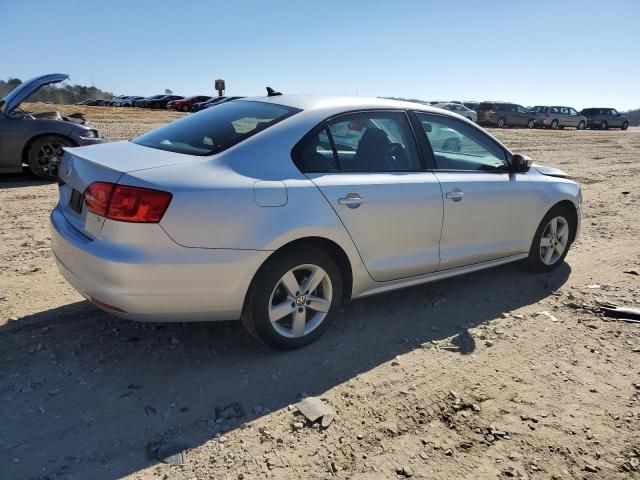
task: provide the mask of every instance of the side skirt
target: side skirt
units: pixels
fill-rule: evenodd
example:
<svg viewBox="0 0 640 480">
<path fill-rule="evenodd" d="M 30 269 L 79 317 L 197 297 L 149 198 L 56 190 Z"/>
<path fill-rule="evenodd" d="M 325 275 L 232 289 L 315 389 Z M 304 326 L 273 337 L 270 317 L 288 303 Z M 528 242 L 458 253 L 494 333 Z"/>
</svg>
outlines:
<svg viewBox="0 0 640 480">
<path fill-rule="evenodd" d="M 528 253 L 524 253 L 485 262 L 475 264 L 431 273 L 426 275 L 388 282 L 384 282 L 381 286 L 375 286 L 352 298 L 361 298 L 367 296 L 383 293 L 394 290 L 413 286 L 473 272 L 494 267 L 528 258 Z"/>
</svg>

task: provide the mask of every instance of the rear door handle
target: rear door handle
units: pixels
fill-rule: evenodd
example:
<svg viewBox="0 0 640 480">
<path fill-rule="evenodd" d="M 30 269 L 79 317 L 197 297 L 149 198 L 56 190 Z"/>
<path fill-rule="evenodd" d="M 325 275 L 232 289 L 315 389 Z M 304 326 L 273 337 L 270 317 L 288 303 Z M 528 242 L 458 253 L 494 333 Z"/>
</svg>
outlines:
<svg viewBox="0 0 640 480">
<path fill-rule="evenodd" d="M 465 193 L 458 189 L 454 190 L 446 193 L 446 198 L 450 199 L 457 202 L 463 199 Z"/>
<path fill-rule="evenodd" d="M 338 198 L 338 204 L 345 205 L 349 208 L 358 208 L 364 201 L 359 194 L 355 193 L 349 193 L 344 197 Z"/>
</svg>

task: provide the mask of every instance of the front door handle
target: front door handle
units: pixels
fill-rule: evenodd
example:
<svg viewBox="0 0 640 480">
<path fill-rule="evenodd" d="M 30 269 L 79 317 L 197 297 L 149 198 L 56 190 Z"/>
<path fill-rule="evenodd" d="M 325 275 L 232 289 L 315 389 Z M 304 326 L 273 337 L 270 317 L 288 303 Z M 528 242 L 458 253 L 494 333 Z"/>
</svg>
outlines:
<svg viewBox="0 0 640 480">
<path fill-rule="evenodd" d="M 345 205 L 349 208 L 358 208 L 364 201 L 359 194 L 355 193 L 348 193 L 346 196 L 338 199 L 338 204 Z"/>
<path fill-rule="evenodd" d="M 458 202 L 462 200 L 464 196 L 464 192 L 463 192 L 459 189 L 454 189 L 453 191 L 449 192 L 446 193 L 446 198 L 450 199 L 456 202 Z"/>
</svg>

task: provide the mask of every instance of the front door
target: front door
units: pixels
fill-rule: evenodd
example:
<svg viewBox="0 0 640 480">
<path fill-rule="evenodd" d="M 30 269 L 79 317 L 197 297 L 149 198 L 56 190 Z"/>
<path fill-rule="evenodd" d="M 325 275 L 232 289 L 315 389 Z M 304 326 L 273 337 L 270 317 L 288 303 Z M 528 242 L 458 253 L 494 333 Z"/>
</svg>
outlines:
<svg viewBox="0 0 640 480">
<path fill-rule="evenodd" d="M 440 252 L 440 271 L 528 252 L 533 236 L 531 219 L 535 217 L 535 207 L 538 203 L 537 195 L 533 190 L 526 174 L 509 173 L 507 155 L 504 149 L 483 131 L 456 119 L 435 114 L 415 112 L 431 146 L 436 166 L 435 174 L 441 184 L 444 195 L 444 216 Z"/>
<path fill-rule="evenodd" d="M 404 111 L 367 111 L 342 115 L 327 122 L 317 134 L 313 134 L 296 156 L 299 167 L 319 188 L 339 217 L 353 240 L 367 269 L 375 281 L 387 281 L 429 273 L 437 270 L 440 258 L 439 248 L 443 211 L 443 203 L 441 187 L 434 173 L 426 171 L 421 163 L 407 115 Z"/>
</svg>

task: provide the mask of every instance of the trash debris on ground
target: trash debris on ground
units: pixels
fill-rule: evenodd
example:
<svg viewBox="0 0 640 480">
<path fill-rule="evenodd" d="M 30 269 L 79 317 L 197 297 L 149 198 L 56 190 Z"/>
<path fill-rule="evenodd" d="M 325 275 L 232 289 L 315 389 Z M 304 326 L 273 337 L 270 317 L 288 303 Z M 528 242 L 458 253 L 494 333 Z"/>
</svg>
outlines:
<svg viewBox="0 0 640 480">
<path fill-rule="evenodd" d="M 640 308 L 636 308 L 620 306 L 612 304 L 602 304 L 600 308 L 605 315 L 605 316 L 615 318 L 624 321 L 632 323 L 640 323 Z"/>
<path fill-rule="evenodd" d="M 307 397 L 295 405 L 302 415 L 310 421 L 314 422 L 321 418 L 322 427 L 327 428 L 332 423 L 336 416 L 336 412 L 327 404 L 317 397 Z"/>
<path fill-rule="evenodd" d="M 233 419 L 242 418 L 245 414 L 245 413 L 241 405 L 237 402 L 232 403 L 224 406 L 219 406 L 215 408 L 215 415 L 216 419 L 229 420 Z"/>
<path fill-rule="evenodd" d="M 559 321 L 558 318 L 549 312 L 545 310 L 546 311 L 541 311 L 536 313 L 537 316 L 544 316 L 548 318 L 553 322 L 557 322 Z"/>
<path fill-rule="evenodd" d="M 147 454 L 149 459 L 156 459 L 166 464 L 175 466 L 182 465 L 186 462 L 186 451 L 189 447 L 184 444 L 175 442 L 152 441 L 147 446 Z"/>
</svg>

